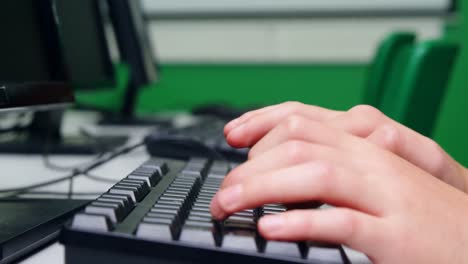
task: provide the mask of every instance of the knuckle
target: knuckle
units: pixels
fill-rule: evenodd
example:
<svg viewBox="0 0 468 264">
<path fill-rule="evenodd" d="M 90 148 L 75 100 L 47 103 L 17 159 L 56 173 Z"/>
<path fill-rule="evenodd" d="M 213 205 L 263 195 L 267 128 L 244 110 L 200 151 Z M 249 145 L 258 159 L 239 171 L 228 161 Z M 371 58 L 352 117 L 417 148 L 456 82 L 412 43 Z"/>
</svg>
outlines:
<svg viewBox="0 0 468 264">
<path fill-rule="evenodd" d="M 373 120 L 377 120 L 381 119 L 385 116 L 384 115 L 381 111 L 374 107 L 369 105 L 357 105 L 352 108 L 347 112 L 352 115 L 357 115 L 357 116 L 369 118 Z"/>
<path fill-rule="evenodd" d="M 287 107 L 288 109 L 292 109 L 294 110 L 302 108 L 303 105 L 304 104 L 297 101 L 288 101 L 283 104 L 283 105 Z"/>
<path fill-rule="evenodd" d="M 444 173 L 446 169 L 447 157 L 445 153 L 438 143 L 433 140 L 428 138 L 428 144 L 427 142 L 430 152 L 430 156 L 432 157 L 431 162 L 432 165 L 431 172 L 437 176 L 438 176 Z"/>
<path fill-rule="evenodd" d="M 295 138 L 299 136 L 302 132 L 303 130 L 303 126 L 304 118 L 301 117 L 297 115 L 290 115 L 285 121 L 283 125 L 283 129 L 284 129 L 289 138 Z"/>
<path fill-rule="evenodd" d="M 286 143 L 284 152 L 287 156 L 289 163 L 294 164 L 298 163 L 302 161 L 306 158 L 306 150 L 303 142 L 295 140 L 291 140 Z"/>
<path fill-rule="evenodd" d="M 376 129 L 380 130 L 379 129 L 383 131 L 384 135 L 382 139 L 382 143 L 384 148 L 392 152 L 396 153 L 398 152 L 398 148 L 400 141 L 400 134 L 398 128 L 392 125 L 383 125 L 380 127 Z"/>
<path fill-rule="evenodd" d="M 307 213 L 303 210 L 299 210 L 295 209 L 293 210 L 289 210 L 287 213 L 283 214 L 284 217 L 286 221 L 285 221 L 289 226 L 294 227 L 297 231 L 297 233 L 301 233 L 301 234 L 311 238 L 315 237 L 315 235 L 317 228 L 317 224 L 314 217 L 308 217 Z"/>
<path fill-rule="evenodd" d="M 319 186 L 318 192 L 317 196 L 322 196 L 327 194 L 331 192 L 336 186 L 337 182 L 335 170 L 333 166 L 330 162 L 324 161 L 315 161 L 307 163 L 307 170 L 314 173 L 314 177 L 310 177 L 311 182 L 309 183 L 313 186 Z M 316 184 L 319 183 L 319 185 Z"/>
<path fill-rule="evenodd" d="M 353 238 L 355 234 L 359 233 L 360 225 L 360 223 L 354 212 L 351 210 L 346 208 L 342 208 L 344 209 L 341 209 L 340 214 L 338 219 L 342 229 L 343 234 L 341 235 L 345 238 L 349 239 L 349 240 Z"/>
</svg>

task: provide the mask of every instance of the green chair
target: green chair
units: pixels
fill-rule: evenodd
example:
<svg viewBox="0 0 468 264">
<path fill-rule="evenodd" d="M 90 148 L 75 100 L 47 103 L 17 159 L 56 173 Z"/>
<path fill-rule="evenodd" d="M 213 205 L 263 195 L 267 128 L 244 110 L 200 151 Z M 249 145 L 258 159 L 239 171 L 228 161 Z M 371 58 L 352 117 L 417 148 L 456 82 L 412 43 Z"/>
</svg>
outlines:
<svg viewBox="0 0 468 264">
<path fill-rule="evenodd" d="M 363 103 L 377 107 L 378 107 L 388 76 L 389 69 L 392 68 L 396 57 L 400 54 L 403 49 L 414 44 L 416 37 L 414 33 L 408 32 L 397 32 L 390 35 L 383 40 L 379 46 L 376 53 L 372 64 L 369 69 L 367 83 L 364 92 Z"/>
<path fill-rule="evenodd" d="M 459 47 L 457 44 L 436 40 L 419 43 L 413 46 L 405 48 L 400 55 L 395 58 L 395 63 L 389 73 L 388 82 L 379 107 L 380 110 L 390 117 L 415 130 L 422 134 L 430 137 L 438 114 L 441 103 L 445 94 L 455 61 L 459 51 Z"/>
</svg>

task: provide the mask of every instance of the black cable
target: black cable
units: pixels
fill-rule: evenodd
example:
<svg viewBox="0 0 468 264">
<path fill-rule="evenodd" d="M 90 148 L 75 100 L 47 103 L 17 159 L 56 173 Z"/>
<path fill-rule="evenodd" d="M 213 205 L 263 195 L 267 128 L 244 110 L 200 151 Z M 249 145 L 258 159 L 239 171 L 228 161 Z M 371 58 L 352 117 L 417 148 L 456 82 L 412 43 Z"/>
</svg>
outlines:
<svg viewBox="0 0 468 264">
<path fill-rule="evenodd" d="M 95 160 L 103 156 L 106 153 L 101 153 L 94 157 L 89 161 L 88 161 L 78 164 L 67 166 L 58 165 L 54 163 L 50 160 L 50 156 L 49 153 L 43 153 L 42 156 L 43 163 L 45 167 L 51 170 L 65 172 L 69 172 L 81 167 L 83 167 L 91 163 Z"/>
<path fill-rule="evenodd" d="M 145 144 L 141 142 L 131 146 L 120 148 L 112 152 L 110 152 L 97 159 L 97 160 L 81 169 L 82 168 L 77 168 L 67 175 L 60 177 L 56 179 L 47 181 L 40 183 L 34 184 L 27 186 L 16 188 L 0 189 L 0 194 L 10 194 L 7 196 L 16 196 L 20 194 L 26 193 L 33 189 L 47 186 L 62 182 L 76 177 L 81 176 L 98 167 L 123 154 L 125 154 Z"/>
<path fill-rule="evenodd" d="M 67 195 L 70 200 L 72 198 L 73 190 L 74 182 L 74 178 L 70 178 L 69 182 L 69 186 L 68 195 Z"/>
<path fill-rule="evenodd" d="M 43 196 L 57 195 L 68 196 L 68 192 L 50 191 L 32 191 L 30 192 L 25 193 L 22 195 L 45 195 Z M 102 192 L 75 192 L 74 191 L 73 196 L 97 196 L 102 194 Z M 18 197 L 16 196 L 7 196 L 10 197 Z"/>
<path fill-rule="evenodd" d="M 115 184 L 118 180 L 114 180 L 99 176 L 94 175 L 89 173 L 84 173 L 83 176 L 89 179 L 100 182 L 107 183 Z"/>
<path fill-rule="evenodd" d="M 79 164 L 77 164 L 70 166 L 63 166 L 55 164 L 50 160 L 49 146 L 51 138 L 49 137 L 51 137 L 50 133 L 47 135 L 42 156 L 43 163 L 45 167 L 52 170 L 66 172 L 71 171 L 79 167 L 82 167 L 87 165 L 94 160 L 100 157 L 106 153 L 104 150 L 105 149 L 104 145 L 99 142 L 99 140 L 88 133 L 85 133 L 84 130 L 80 130 L 80 134 L 94 141 L 98 147 L 96 147 L 96 153 L 97 151 L 96 157 L 95 157 L 90 161 Z"/>
</svg>

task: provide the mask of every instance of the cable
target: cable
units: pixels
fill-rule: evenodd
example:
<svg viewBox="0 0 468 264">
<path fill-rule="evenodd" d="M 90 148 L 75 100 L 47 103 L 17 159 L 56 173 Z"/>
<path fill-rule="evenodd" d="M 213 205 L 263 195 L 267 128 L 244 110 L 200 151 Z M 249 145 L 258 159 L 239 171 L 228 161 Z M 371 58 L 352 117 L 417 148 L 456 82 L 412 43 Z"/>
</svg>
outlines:
<svg viewBox="0 0 468 264">
<path fill-rule="evenodd" d="M 101 153 L 99 154 L 91 160 L 82 163 L 69 166 L 66 166 L 58 165 L 54 163 L 50 160 L 50 155 L 45 153 L 43 153 L 42 157 L 43 163 L 45 167 L 51 170 L 65 172 L 69 172 L 81 167 L 83 167 L 91 163 L 95 160 L 103 156 L 106 153 Z"/>
<path fill-rule="evenodd" d="M 71 171 L 79 167 L 83 167 L 89 164 L 93 161 L 88 161 L 83 163 L 70 166 L 63 166 L 55 164 L 50 160 L 49 146 L 50 144 L 50 134 L 48 134 L 45 142 L 46 142 L 42 156 L 43 163 L 45 167 L 52 170 L 66 172 Z M 103 149 L 108 149 L 106 145 L 101 143 L 100 144 L 99 140 L 83 130 L 80 130 L 80 134 L 94 141 L 97 145 L 96 150 L 97 153 L 95 158 L 91 159 L 94 160 L 100 157 L 106 153 L 107 152 Z"/>
<path fill-rule="evenodd" d="M 33 191 L 22 194 L 24 195 L 45 195 L 43 196 L 58 195 L 67 196 L 70 194 L 67 192 L 62 192 L 56 191 L 58 192 L 50 191 Z M 73 196 L 97 196 L 102 194 L 102 192 L 75 192 L 74 191 Z M 14 197 L 17 197 L 17 195 L 15 196 L 7 196 L 12 198 Z"/>
<path fill-rule="evenodd" d="M 69 181 L 69 189 L 67 195 L 67 196 L 70 200 L 72 198 L 73 190 L 74 182 L 74 178 L 71 178 Z"/>
<path fill-rule="evenodd" d="M 84 173 L 83 176 L 89 179 L 100 182 L 107 183 L 115 184 L 118 180 L 114 180 L 105 178 L 100 176 L 93 175 L 89 173 Z"/>
<path fill-rule="evenodd" d="M 90 164 L 81 169 L 82 168 L 75 168 L 72 172 L 67 175 L 60 177 L 56 179 L 47 181 L 40 183 L 34 184 L 27 186 L 16 188 L 0 189 L 0 194 L 9 194 L 6 196 L 16 196 L 20 194 L 26 193 L 33 189 L 34 189 L 51 185 L 72 179 L 78 176 L 81 176 L 98 167 L 123 154 L 125 154 L 145 144 L 141 142 L 131 146 L 120 148 L 114 151 L 108 153 L 99 158 Z"/>
</svg>

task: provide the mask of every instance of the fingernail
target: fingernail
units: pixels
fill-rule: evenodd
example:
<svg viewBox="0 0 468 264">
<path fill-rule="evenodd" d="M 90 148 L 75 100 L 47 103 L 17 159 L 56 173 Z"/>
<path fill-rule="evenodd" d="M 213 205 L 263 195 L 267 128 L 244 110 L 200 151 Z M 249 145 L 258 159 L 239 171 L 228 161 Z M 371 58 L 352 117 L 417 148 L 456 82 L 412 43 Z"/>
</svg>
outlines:
<svg viewBox="0 0 468 264">
<path fill-rule="evenodd" d="M 242 186 L 239 184 L 226 188 L 218 193 L 218 201 L 221 207 L 225 210 L 229 212 L 232 212 L 236 210 L 239 205 L 241 201 L 242 193 Z"/>
<path fill-rule="evenodd" d="M 229 132 L 229 136 L 233 137 L 231 136 L 235 135 L 236 138 L 237 134 L 242 133 L 242 131 L 245 126 L 245 124 L 243 123 L 234 128 Z"/>
<path fill-rule="evenodd" d="M 276 234 L 280 232 L 285 223 L 284 217 L 280 215 L 271 215 L 269 216 L 265 216 L 260 219 L 260 223 L 259 224 L 261 229 L 271 235 L 272 235 Z"/>
<path fill-rule="evenodd" d="M 236 119 L 235 119 L 226 124 L 225 127 L 226 130 L 229 130 L 233 128 L 239 124 L 240 123 L 240 119 L 238 118 Z"/>
<path fill-rule="evenodd" d="M 211 200 L 210 209 L 211 213 L 213 217 L 214 218 L 219 220 L 224 219 L 226 215 L 219 206 L 219 205 L 216 204 L 216 195 L 212 201 Z"/>
</svg>

